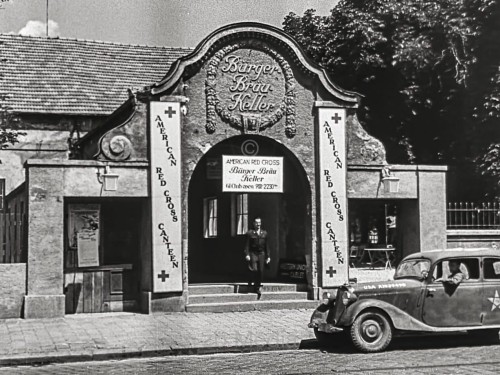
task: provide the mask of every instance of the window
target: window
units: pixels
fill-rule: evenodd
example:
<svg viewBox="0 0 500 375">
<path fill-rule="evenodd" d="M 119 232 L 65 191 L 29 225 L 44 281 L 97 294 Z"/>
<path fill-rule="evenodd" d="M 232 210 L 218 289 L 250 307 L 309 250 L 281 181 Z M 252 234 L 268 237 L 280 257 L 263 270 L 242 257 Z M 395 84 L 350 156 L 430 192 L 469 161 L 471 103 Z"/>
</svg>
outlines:
<svg viewBox="0 0 500 375">
<path fill-rule="evenodd" d="M 475 258 L 455 258 L 456 261 L 460 262 L 460 270 L 465 276 L 464 280 L 475 279 L 479 279 L 479 260 Z M 438 263 L 435 268 L 433 272 L 433 280 L 439 279 L 450 275 L 449 262 L 452 259 L 448 259 Z"/>
<path fill-rule="evenodd" d="M 395 273 L 394 278 L 395 279 L 410 278 L 414 278 L 421 279 L 425 278 L 430 268 L 430 261 L 427 259 L 412 259 L 400 263 Z"/>
<path fill-rule="evenodd" d="M 217 237 L 217 198 L 212 197 L 210 198 L 204 198 L 204 238 L 210 238 Z"/>
<path fill-rule="evenodd" d="M 484 261 L 484 278 L 487 279 L 500 279 L 500 259 L 498 258 L 486 258 Z"/>
<path fill-rule="evenodd" d="M 248 194 L 234 194 L 232 197 L 232 211 L 231 232 L 232 236 L 243 235 L 248 231 Z"/>
</svg>

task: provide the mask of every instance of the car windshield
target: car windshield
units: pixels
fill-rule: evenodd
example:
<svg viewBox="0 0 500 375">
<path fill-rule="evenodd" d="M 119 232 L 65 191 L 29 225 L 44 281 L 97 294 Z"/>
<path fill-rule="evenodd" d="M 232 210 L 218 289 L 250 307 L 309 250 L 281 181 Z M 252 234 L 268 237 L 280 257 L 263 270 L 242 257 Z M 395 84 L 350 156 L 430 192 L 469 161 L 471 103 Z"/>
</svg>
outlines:
<svg viewBox="0 0 500 375">
<path fill-rule="evenodd" d="M 425 278 L 430 268 L 430 261 L 427 259 L 410 259 L 412 260 L 407 260 L 400 263 L 395 272 L 394 279 L 409 278 L 416 278 L 421 279 Z"/>
</svg>

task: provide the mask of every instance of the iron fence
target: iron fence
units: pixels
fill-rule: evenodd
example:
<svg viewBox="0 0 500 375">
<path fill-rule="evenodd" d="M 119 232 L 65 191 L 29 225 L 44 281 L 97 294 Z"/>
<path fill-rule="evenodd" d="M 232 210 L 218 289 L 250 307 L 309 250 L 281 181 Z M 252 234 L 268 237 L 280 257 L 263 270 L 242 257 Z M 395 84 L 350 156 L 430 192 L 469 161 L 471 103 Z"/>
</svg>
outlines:
<svg viewBox="0 0 500 375">
<path fill-rule="evenodd" d="M 480 203 L 464 202 L 453 202 L 448 203 L 447 212 L 447 229 L 500 229 L 500 204 L 496 202 Z"/>
</svg>

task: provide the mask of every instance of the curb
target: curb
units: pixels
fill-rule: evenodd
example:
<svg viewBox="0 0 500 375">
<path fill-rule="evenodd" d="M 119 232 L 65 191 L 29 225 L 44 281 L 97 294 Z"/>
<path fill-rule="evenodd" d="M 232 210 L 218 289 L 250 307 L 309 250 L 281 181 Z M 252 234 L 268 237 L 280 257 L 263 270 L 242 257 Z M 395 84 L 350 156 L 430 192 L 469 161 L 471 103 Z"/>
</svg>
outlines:
<svg viewBox="0 0 500 375">
<path fill-rule="evenodd" d="M 265 351 L 294 350 L 304 348 L 304 342 L 293 342 L 291 343 L 259 344 L 243 345 L 238 345 L 222 347 L 209 347 L 177 348 L 138 351 L 122 349 L 99 352 L 86 352 L 71 354 L 62 354 L 50 353 L 46 355 L 36 355 L 16 356 L 8 358 L 0 358 L 0 366 L 45 365 L 55 363 L 63 363 L 93 361 L 101 361 L 115 359 L 159 357 L 181 355 L 203 355 L 223 353 L 245 353 Z M 302 340 L 306 342 L 311 340 Z"/>
</svg>

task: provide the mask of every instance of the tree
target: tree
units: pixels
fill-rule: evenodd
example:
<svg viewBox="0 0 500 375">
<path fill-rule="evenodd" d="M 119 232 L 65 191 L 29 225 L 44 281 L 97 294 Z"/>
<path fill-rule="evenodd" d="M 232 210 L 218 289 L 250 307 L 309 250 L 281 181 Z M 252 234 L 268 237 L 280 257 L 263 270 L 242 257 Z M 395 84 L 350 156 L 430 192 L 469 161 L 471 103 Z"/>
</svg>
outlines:
<svg viewBox="0 0 500 375">
<path fill-rule="evenodd" d="M 499 65 L 498 0 L 341 0 L 327 16 L 317 16 L 314 10 L 307 10 L 302 17 L 291 12 L 284 20 L 284 30 L 294 37 L 310 57 L 324 67 L 342 87 L 360 92 L 364 96 L 358 114 L 366 129 L 385 143 L 389 162 L 446 164 L 470 166 L 484 150 L 485 140 L 490 140 L 492 123 L 500 112 L 498 70 Z M 464 193 L 479 195 L 478 191 Z M 498 76 L 495 82 L 494 67 Z"/>
<path fill-rule="evenodd" d="M 21 131 L 15 130 L 18 127 L 19 119 L 11 110 L 11 107 L 7 103 L 5 94 L 0 94 L 0 149 L 5 149 L 14 144 L 18 142 L 20 136 L 26 135 L 26 133 Z"/>
</svg>

